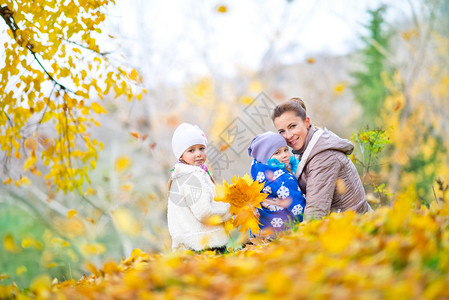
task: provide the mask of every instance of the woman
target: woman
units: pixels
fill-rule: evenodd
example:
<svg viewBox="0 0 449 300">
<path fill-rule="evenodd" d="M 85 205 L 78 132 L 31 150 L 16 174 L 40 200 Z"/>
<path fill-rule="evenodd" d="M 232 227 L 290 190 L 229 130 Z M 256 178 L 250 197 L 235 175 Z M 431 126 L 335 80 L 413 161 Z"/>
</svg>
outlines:
<svg viewBox="0 0 449 300">
<path fill-rule="evenodd" d="M 356 169 L 347 155 L 352 153 L 354 147 L 347 139 L 342 139 L 327 129 L 318 129 L 313 126 L 307 116 L 303 101 L 298 98 L 293 98 L 273 108 L 272 120 L 277 130 L 285 139 L 295 155 L 301 160 L 296 173 L 301 190 L 306 194 L 306 206 L 304 212 L 304 219 L 318 219 L 332 212 L 342 212 L 350 209 L 360 213 L 365 213 L 372 210 L 366 200 L 364 189 Z"/>
</svg>

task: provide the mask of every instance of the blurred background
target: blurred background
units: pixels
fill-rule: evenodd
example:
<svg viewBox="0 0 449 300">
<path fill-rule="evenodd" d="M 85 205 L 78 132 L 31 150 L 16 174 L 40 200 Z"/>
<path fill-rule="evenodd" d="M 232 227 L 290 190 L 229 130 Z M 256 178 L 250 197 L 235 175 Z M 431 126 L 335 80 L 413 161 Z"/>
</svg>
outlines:
<svg viewBox="0 0 449 300">
<path fill-rule="evenodd" d="M 138 69 L 148 92 L 139 102 L 106 96 L 102 102 L 108 113 L 97 120 L 103 125 L 92 130 L 92 135 L 105 144 L 83 195 L 57 193 L 36 178 L 31 185 L 18 187 L 2 185 L 0 191 L 0 236 L 4 244 L 0 249 L 0 281 L 17 283 L 23 289 L 37 274 L 48 273 L 60 280 L 77 279 L 88 271 L 88 264 L 99 265 L 108 260 L 117 261 L 135 248 L 150 252 L 167 252 L 172 246 L 166 224 L 167 184 L 175 159 L 171 149 L 171 135 L 180 122 L 196 124 L 204 130 L 209 140 L 208 161 L 217 182 L 250 172 L 250 162 L 246 149 L 254 135 L 274 129 L 269 115 L 273 106 L 292 97 L 303 98 L 313 125 L 329 128 L 342 137 L 353 140 L 356 147 L 353 159 L 358 168 L 372 206 L 388 205 L 401 196 L 414 195 L 425 205 L 448 197 L 449 169 L 448 138 L 449 120 L 449 0 L 405 0 L 385 1 L 369 0 L 257 1 L 253 0 L 235 1 L 126 1 L 118 0 L 108 11 L 103 32 L 115 37 L 102 45 L 113 52 L 115 60 Z"/>
</svg>

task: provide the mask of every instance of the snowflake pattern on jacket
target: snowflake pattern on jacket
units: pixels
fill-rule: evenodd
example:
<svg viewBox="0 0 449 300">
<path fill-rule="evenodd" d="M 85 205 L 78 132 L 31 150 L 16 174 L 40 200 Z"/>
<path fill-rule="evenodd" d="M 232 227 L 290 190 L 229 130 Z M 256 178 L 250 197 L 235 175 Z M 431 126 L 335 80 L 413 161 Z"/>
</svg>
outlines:
<svg viewBox="0 0 449 300">
<path fill-rule="evenodd" d="M 306 200 L 302 192 L 294 175 L 288 172 L 284 164 L 280 164 L 276 159 L 271 159 L 265 164 L 261 163 L 254 159 L 251 166 L 251 175 L 253 179 L 259 181 L 260 183 L 264 182 L 264 189 L 261 191 L 270 195 L 266 198 L 275 201 L 279 201 L 287 199 L 292 201 L 286 209 L 276 205 L 270 205 L 266 208 L 258 209 L 260 216 L 260 223 L 259 228 L 264 230 L 270 228 L 276 232 L 286 230 L 292 221 L 301 222 L 303 219 L 303 214 L 306 203 Z M 296 171 L 297 160 L 292 156 L 290 167 Z"/>
</svg>

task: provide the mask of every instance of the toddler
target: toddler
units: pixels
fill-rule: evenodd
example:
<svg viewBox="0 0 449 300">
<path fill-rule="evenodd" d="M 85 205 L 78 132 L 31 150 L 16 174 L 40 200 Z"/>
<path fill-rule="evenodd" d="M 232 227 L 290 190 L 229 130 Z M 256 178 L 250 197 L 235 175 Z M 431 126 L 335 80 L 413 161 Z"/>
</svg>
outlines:
<svg viewBox="0 0 449 300">
<path fill-rule="evenodd" d="M 219 216 L 223 222 L 231 218 L 229 211 L 230 204 L 214 201 L 215 189 L 215 184 L 205 164 L 207 140 L 203 132 L 198 126 L 185 123 L 181 123 L 175 131 L 172 138 L 172 147 L 175 156 L 178 160 L 170 177 L 167 215 L 168 219 L 168 227 L 172 240 L 172 249 L 185 248 L 196 251 L 211 250 L 222 253 L 226 250 L 228 238 L 222 222 L 211 224 L 211 217 Z"/>
<path fill-rule="evenodd" d="M 270 236 L 275 236 L 277 232 L 286 230 L 291 222 L 301 222 L 303 219 L 303 214 L 306 201 L 303 194 L 298 185 L 297 179 L 293 175 L 298 165 L 298 160 L 291 155 L 285 139 L 280 135 L 273 132 L 267 132 L 257 136 L 252 140 L 248 150 L 249 156 L 254 158 L 251 167 L 251 175 L 253 179 L 265 184 L 262 192 L 269 194 L 267 198 L 262 204 L 262 209 L 258 209 L 260 216 L 260 223 L 259 227 L 263 236 L 265 231 Z"/>
</svg>

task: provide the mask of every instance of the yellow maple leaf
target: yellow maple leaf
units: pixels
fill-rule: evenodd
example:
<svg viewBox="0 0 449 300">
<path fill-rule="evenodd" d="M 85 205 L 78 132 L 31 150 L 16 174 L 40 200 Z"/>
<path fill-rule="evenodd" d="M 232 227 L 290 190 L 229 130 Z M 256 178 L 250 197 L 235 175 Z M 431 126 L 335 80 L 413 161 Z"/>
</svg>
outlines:
<svg viewBox="0 0 449 300">
<path fill-rule="evenodd" d="M 258 215 L 256 213 L 256 208 L 261 208 L 260 203 L 265 200 L 267 194 L 261 192 L 264 185 L 256 181 L 253 181 L 249 175 L 246 174 L 242 177 L 233 177 L 231 186 L 224 180 L 222 185 L 217 185 L 216 190 L 216 196 L 214 200 L 229 203 L 230 205 L 230 212 L 236 217 L 233 221 L 234 228 L 239 228 L 240 232 L 245 232 L 249 229 L 258 233 L 259 225 Z"/>
</svg>

